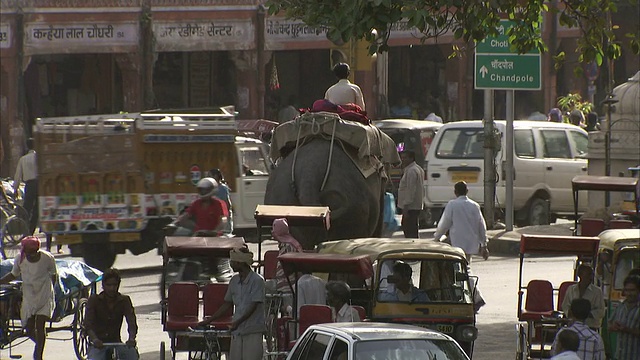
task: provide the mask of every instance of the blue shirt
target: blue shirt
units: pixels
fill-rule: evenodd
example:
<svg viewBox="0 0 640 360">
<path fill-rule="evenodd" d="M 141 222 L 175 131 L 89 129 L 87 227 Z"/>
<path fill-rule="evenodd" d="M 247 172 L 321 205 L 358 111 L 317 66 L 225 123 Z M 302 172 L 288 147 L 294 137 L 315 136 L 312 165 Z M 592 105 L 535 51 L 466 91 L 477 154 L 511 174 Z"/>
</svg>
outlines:
<svg viewBox="0 0 640 360">
<path fill-rule="evenodd" d="M 430 301 L 430 300 L 425 291 L 414 286 L 412 286 L 410 291 L 411 295 L 409 302 L 414 303 L 418 302 L 419 303 L 425 303 Z M 398 291 L 401 291 L 394 287 L 394 291 L 385 291 L 379 293 L 379 301 L 395 302 L 399 302 L 404 301 L 399 299 Z"/>
<path fill-rule="evenodd" d="M 396 214 L 395 199 L 392 193 L 386 192 L 384 198 L 383 222 L 385 223 L 388 230 L 394 231 L 398 228 L 398 224 L 395 215 Z"/>
</svg>

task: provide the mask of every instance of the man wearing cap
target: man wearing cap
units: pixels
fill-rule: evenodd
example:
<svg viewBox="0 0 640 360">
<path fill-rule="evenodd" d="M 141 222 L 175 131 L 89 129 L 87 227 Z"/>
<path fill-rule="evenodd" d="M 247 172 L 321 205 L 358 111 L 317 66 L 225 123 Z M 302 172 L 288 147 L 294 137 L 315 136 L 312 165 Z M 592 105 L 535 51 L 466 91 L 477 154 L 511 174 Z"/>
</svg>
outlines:
<svg viewBox="0 0 640 360">
<path fill-rule="evenodd" d="M 45 331 L 45 323 L 50 320 L 55 306 L 54 291 L 54 285 L 57 280 L 57 272 L 54 258 L 52 254 L 40 249 L 40 240 L 36 237 L 30 236 L 24 238 L 21 242 L 21 253 L 15 257 L 11 272 L 0 279 L 0 284 L 6 284 L 21 276 L 22 282 L 22 303 L 20 312 L 22 324 L 26 324 L 25 328 L 27 334 L 35 343 L 33 358 L 37 360 L 42 360 L 46 336 Z"/>
<path fill-rule="evenodd" d="M 333 71 L 338 80 L 338 82 L 329 88 L 326 92 L 324 98 L 338 105 L 345 105 L 351 103 L 358 105 L 364 112 L 366 109 L 362 92 L 359 86 L 350 82 L 347 77 L 350 75 L 350 66 L 346 63 L 338 63 L 333 67 Z"/>
<path fill-rule="evenodd" d="M 211 316 L 202 321 L 198 325 L 207 325 L 219 318 L 233 306 L 235 308 L 230 327 L 232 337 L 229 355 L 229 360 L 260 360 L 263 356 L 263 335 L 266 330 L 264 310 L 265 292 L 265 283 L 263 278 L 252 270 L 253 255 L 246 246 L 230 251 L 231 268 L 237 273 L 231 279 L 225 296 L 223 305 Z"/>
</svg>

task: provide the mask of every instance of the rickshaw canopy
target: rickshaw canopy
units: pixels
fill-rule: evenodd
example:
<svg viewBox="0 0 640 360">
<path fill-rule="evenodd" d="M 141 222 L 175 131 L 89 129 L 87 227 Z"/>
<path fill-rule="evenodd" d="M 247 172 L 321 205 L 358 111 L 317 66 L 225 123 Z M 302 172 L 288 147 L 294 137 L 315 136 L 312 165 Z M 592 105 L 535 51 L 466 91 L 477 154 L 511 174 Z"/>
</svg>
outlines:
<svg viewBox="0 0 640 360">
<path fill-rule="evenodd" d="M 604 231 L 597 236 L 601 239 L 599 245 L 600 249 L 605 249 L 614 251 L 622 247 L 627 246 L 633 246 L 638 247 L 640 243 L 640 229 L 610 229 Z"/>
<path fill-rule="evenodd" d="M 371 278 L 373 275 L 373 270 L 372 263 L 368 255 L 327 254 L 291 252 L 279 256 L 278 258 L 286 275 L 298 272 L 338 273 L 357 274 L 363 279 Z"/>
<path fill-rule="evenodd" d="M 598 191 L 627 192 L 636 192 L 638 184 L 638 178 L 605 176 L 579 175 L 572 178 L 572 185 L 573 191 L 593 190 Z"/>
<path fill-rule="evenodd" d="M 463 250 L 445 243 L 439 242 L 432 240 L 420 240 L 385 238 L 360 238 L 358 239 L 329 241 L 318 245 L 318 252 L 322 254 L 342 254 L 365 255 L 369 256 L 372 261 L 384 258 L 391 254 L 395 256 L 401 255 L 403 257 L 417 257 L 448 258 L 462 261 L 466 263 L 466 257 Z"/>
<path fill-rule="evenodd" d="M 245 245 L 244 237 L 235 237 L 231 238 L 225 237 L 171 237 L 165 237 L 164 253 L 165 260 L 171 257 L 191 257 L 195 256 L 214 257 L 229 258 L 229 254 L 232 249 L 241 247 Z"/>
<path fill-rule="evenodd" d="M 271 226 L 274 220 L 280 218 L 286 218 L 290 226 L 320 226 L 326 229 L 330 227 L 330 208 L 326 206 L 311 207 L 313 206 L 292 206 L 270 205 L 257 205 L 254 216 L 258 227 L 267 226 Z"/>
<path fill-rule="evenodd" d="M 580 257 L 587 256 L 596 257 L 600 240 L 598 237 L 566 236 L 530 235 L 522 234 L 520 244 L 520 254 L 521 258 L 525 254 L 569 255 L 574 255 Z"/>
</svg>

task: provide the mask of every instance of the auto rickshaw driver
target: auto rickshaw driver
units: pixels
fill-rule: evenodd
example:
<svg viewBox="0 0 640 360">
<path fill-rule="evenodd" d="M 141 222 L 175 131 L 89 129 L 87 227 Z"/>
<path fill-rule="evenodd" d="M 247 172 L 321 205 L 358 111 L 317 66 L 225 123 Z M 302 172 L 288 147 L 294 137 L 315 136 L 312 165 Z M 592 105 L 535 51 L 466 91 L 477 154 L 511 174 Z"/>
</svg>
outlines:
<svg viewBox="0 0 640 360">
<path fill-rule="evenodd" d="M 412 283 L 412 270 L 411 266 L 403 261 L 396 261 L 393 266 L 392 270 L 392 274 L 387 277 L 387 282 L 395 285 L 391 287 L 387 287 L 385 291 L 379 293 L 379 300 L 382 301 L 394 302 L 425 303 L 430 301 L 425 291 L 416 287 Z"/>
</svg>

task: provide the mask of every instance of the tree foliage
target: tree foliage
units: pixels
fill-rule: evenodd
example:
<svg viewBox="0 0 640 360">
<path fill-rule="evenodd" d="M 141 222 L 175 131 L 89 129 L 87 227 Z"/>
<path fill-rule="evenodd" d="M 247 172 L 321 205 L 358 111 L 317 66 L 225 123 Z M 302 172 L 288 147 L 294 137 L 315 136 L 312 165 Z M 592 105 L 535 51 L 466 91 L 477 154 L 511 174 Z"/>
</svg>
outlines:
<svg viewBox="0 0 640 360">
<path fill-rule="evenodd" d="M 581 63 L 595 61 L 600 66 L 604 58 L 617 59 L 621 54 L 621 43 L 609 25 L 608 13 L 617 11 L 618 4 L 622 2 L 632 3 L 637 0 L 493 0 L 486 1 L 474 0 L 267 0 L 270 15 L 281 14 L 290 19 L 299 19 L 311 26 L 328 28 L 328 39 L 338 44 L 353 40 L 364 40 L 370 43 L 369 53 L 388 51 L 388 41 L 392 25 L 402 20 L 408 21 L 408 25 L 416 28 L 424 35 L 423 39 L 438 37 L 446 33 L 453 33 L 454 37 L 466 44 L 482 40 L 488 36 L 497 36 L 500 19 L 510 19 L 516 24 L 507 31 L 513 51 L 525 53 L 533 49 L 548 51 L 547 46 L 541 37 L 542 12 L 556 13 L 560 25 L 572 28 L 579 28 L 582 34 L 576 41 Z M 638 42 L 640 30 L 635 29 L 635 33 L 626 35 L 635 54 L 640 53 Z M 556 60 L 562 60 L 564 54 L 557 54 Z"/>
</svg>

